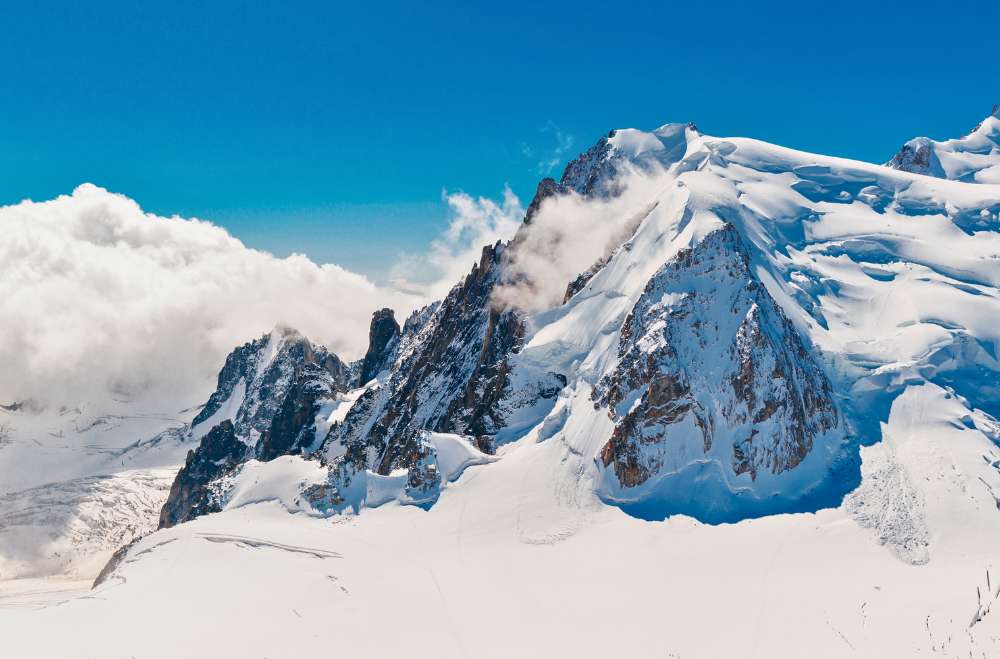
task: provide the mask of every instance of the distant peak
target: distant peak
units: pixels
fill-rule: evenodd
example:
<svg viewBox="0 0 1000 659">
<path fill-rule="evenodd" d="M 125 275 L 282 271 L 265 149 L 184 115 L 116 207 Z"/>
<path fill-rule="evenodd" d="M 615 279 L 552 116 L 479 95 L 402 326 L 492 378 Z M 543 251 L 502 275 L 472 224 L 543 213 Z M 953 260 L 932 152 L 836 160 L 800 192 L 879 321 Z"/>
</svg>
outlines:
<svg viewBox="0 0 1000 659">
<path fill-rule="evenodd" d="M 660 126 L 653 132 L 658 135 L 674 134 L 683 131 L 689 130 L 700 135 L 701 133 L 694 122 L 681 123 L 667 123 Z"/>
<path fill-rule="evenodd" d="M 279 322 L 275 325 L 270 334 L 274 338 L 279 340 L 300 339 L 304 337 L 298 330 L 288 325 Z"/>
<path fill-rule="evenodd" d="M 924 137 L 914 138 L 905 143 L 893 158 L 886 165 L 892 168 L 907 172 L 972 183 L 994 183 L 1000 181 L 1000 116 L 1000 103 L 993 106 L 991 114 L 984 119 L 970 132 L 962 137 L 940 141 Z"/>
</svg>

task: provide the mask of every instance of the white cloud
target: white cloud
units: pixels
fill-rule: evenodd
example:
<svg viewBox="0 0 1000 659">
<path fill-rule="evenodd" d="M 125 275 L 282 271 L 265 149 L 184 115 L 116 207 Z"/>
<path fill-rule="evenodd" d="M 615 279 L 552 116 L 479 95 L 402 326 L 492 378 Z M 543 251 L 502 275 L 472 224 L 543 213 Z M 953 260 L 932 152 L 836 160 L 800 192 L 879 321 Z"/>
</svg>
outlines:
<svg viewBox="0 0 1000 659">
<path fill-rule="evenodd" d="M 535 167 L 538 173 L 543 176 L 553 175 L 571 152 L 575 144 L 575 138 L 561 129 L 554 122 L 550 121 L 539 130 L 543 135 L 551 136 L 551 140 L 546 137 L 545 141 L 549 144 L 532 146 L 525 142 L 519 144 L 521 154 L 524 158 L 535 161 Z"/>
<path fill-rule="evenodd" d="M 559 165 L 563 163 L 567 155 L 571 150 L 575 144 L 575 140 L 573 136 L 566 133 L 550 121 L 542 131 L 552 134 L 555 142 L 548 152 L 548 155 L 537 162 L 537 169 L 540 174 L 545 175 L 549 175 L 553 173 Z"/>
<path fill-rule="evenodd" d="M 516 283 L 497 289 L 493 300 L 500 306 L 512 306 L 525 311 L 536 311 L 554 307 L 562 302 L 567 286 L 574 279 L 631 237 L 649 207 L 649 201 L 655 197 L 659 168 L 647 171 L 633 170 L 622 171 L 620 180 L 623 186 L 621 193 L 613 198 L 586 199 L 574 193 L 550 198 L 544 201 L 532 220 L 519 234 L 510 252 L 509 279 Z"/>
<path fill-rule="evenodd" d="M 401 315 L 426 301 L 421 297 L 374 285 L 366 278 L 335 265 L 319 265 L 299 254 L 282 259 L 247 247 L 219 227 L 205 221 L 158 217 L 143 212 L 133 200 L 84 184 L 71 195 L 40 203 L 24 202 L 0 210 L 0 403 L 29 398 L 52 404 L 99 404 L 111 397 L 154 401 L 165 409 L 201 402 L 208 394 L 224 358 L 232 348 L 267 331 L 277 323 L 288 324 L 347 358 L 357 357 L 365 348 L 370 314 L 377 308 L 390 305 Z"/>
<path fill-rule="evenodd" d="M 283 258 L 246 247 L 222 228 L 204 220 L 148 215 L 131 199 L 85 184 L 69 195 L 42 203 L 24 202 L 0 210 L 0 403 L 32 399 L 48 404 L 100 406 L 110 398 L 129 399 L 167 410 L 198 404 L 207 397 L 225 357 L 234 347 L 263 334 L 279 323 L 289 325 L 348 360 L 360 356 L 365 348 L 371 312 L 386 305 L 396 310 L 400 320 L 417 307 L 444 296 L 478 262 L 483 245 L 511 239 L 521 225 L 525 209 L 509 187 L 498 201 L 457 192 L 444 195 L 451 214 L 449 225 L 424 254 L 404 256 L 393 268 L 393 284 L 379 287 L 365 277 L 331 264 L 318 265 L 301 254 Z M 560 303 L 567 283 L 626 238 L 630 220 L 649 183 L 635 176 L 620 198 L 590 202 L 573 195 L 548 200 L 512 252 L 511 272 L 520 284 L 498 291 L 498 300 L 531 311 Z"/>
<path fill-rule="evenodd" d="M 452 215 L 447 230 L 432 242 L 428 253 L 421 255 L 404 255 L 392 270 L 393 285 L 399 289 L 416 291 L 429 299 L 440 299 L 471 270 L 472 265 L 479 261 L 483 246 L 510 239 L 520 225 L 525 212 L 519 199 L 508 187 L 499 202 L 483 197 L 475 198 L 463 192 L 443 194 Z"/>
</svg>

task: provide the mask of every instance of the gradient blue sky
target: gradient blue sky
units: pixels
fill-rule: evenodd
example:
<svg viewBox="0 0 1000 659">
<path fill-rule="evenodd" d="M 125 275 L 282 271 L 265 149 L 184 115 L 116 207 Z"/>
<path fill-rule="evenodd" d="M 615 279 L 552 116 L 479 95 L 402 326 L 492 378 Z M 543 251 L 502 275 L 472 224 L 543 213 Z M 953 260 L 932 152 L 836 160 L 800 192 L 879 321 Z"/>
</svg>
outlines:
<svg viewBox="0 0 1000 659">
<path fill-rule="evenodd" d="M 650 128 L 669 121 L 694 121 L 708 134 L 753 136 L 792 147 L 882 162 L 905 140 L 920 134 L 940 138 L 961 135 L 1000 102 L 1000 1 L 975 2 L 740 3 L 508 3 L 168 2 L 42 3 L 5 8 L 0 46 L 0 203 L 50 198 L 87 180 L 134 198 L 150 211 L 212 218 L 250 245 L 282 254 L 298 251 L 380 277 L 399 251 L 420 251 L 447 222 L 442 188 L 498 197 L 506 183 L 527 203 L 537 181 L 615 126 Z"/>
</svg>

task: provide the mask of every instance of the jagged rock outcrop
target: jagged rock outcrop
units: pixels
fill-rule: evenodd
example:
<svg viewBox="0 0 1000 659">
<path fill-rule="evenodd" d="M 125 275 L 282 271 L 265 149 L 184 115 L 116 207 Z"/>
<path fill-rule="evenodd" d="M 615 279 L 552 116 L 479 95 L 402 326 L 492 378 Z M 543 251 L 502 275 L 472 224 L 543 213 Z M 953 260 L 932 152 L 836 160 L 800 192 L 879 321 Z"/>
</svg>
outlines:
<svg viewBox="0 0 1000 659">
<path fill-rule="evenodd" d="M 564 191 L 562 185 L 550 177 L 546 177 L 541 180 L 536 188 L 536 191 L 526 211 L 524 222 L 525 225 L 529 225 L 540 209 L 543 202 L 547 199 L 555 196 Z"/>
<path fill-rule="evenodd" d="M 584 197 L 600 197 L 615 196 L 622 191 L 623 182 L 620 176 L 626 166 L 644 168 L 652 165 L 666 167 L 680 160 L 685 154 L 689 140 L 700 134 L 693 123 L 663 125 L 651 133 L 645 133 L 631 129 L 613 130 L 582 154 L 568 163 L 559 181 L 547 177 L 541 180 L 526 213 L 524 224 L 529 226 L 547 198 L 573 193 Z"/>
<path fill-rule="evenodd" d="M 736 227 L 728 223 L 666 263 L 650 281 L 620 330 L 619 363 L 594 389 L 595 406 L 605 406 L 616 426 L 600 454 L 603 465 L 611 470 L 621 488 L 633 488 L 692 463 L 699 454 L 720 462 L 734 477 L 746 473 L 753 482 L 764 474 L 777 475 L 794 468 L 809 454 L 817 438 L 841 425 L 830 383 L 809 354 L 794 327 L 749 267 L 749 260 Z"/>
<path fill-rule="evenodd" d="M 352 380 L 350 367 L 322 346 L 316 346 L 296 331 L 288 328 L 281 328 L 236 349 L 229 355 L 219 376 L 217 389 L 192 423 L 192 434 L 201 441 L 177 476 L 161 515 L 161 526 L 168 526 L 216 510 L 218 504 L 211 499 L 211 483 L 252 457 L 266 462 L 282 455 L 306 453 L 318 447 L 325 435 L 317 437 L 317 417 L 323 403 L 333 399 L 337 393 L 347 391 Z"/>
<path fill-rule="evenodd" d="M 515 282 L 507 268 L 520 240 L 517 235 L 510 243 L 487 246 L 469 274 L 442 300 L 413 313 L 400 328 L 389 308 L 373 314 L 366 355 L 351 367 L 292 332 L 278 332 L 234 351 L 219 376 L 219 388 L 195 422 L 199 432 L 229 419 L 239 444 L 223 442 L 234 453 L 215 457 L 221 469 L 231 469 L 245 459 L 269 460 L 292 453 L 318 458 L 330 469 L 327 483 L 313 485 L 305 498 L 329 509 L 366 499 L 362 491 L 405 491 L 405 503 L 432 501 L 440 485 L 435 452 L 427 433 L 456 434 L 485 454 L 543 421 L 570 380 L 549 367 L 574 371 L 580 364 L 547 361 L 523 353 L 527 328 L 524 313 L 503 303 L 496 291 Z M 597 456 L 602 478 L 611 480 L 616 491 L 635 491 L 654 486 L 662 477 L 695 464 L 719 464 L 727 480 L 758 484 L 797 468 L 826 435 L 845 433 L 828 381 L 795 329 L 753 270 L 738 228 L 722 221 L 713 231 L 713 224 L 654 273 L 641 295 L 610 290 L 596 300 L 637 299 L 627 316 L 608 315 L 604 336 L 619 336 L 617 356 L 602 357 L 592 394 L 595 410 L 606 409 L 614 428 Z M 700 137 L 693 125 L 669 124 L 651 133 L 615 131 L 568 165 L 560 181 L 543 180 L 528 211 L 522 231 L 527 231 L 547 198 L 567 194 L 597 198 L 621 194 L 630 167 L 655 176 L 684 159 L 691 141 Z M 606 255 L 567 285 L 566 302 L 613 263 L 629 259 L 640 228 L 661 203 L 654 196 L 634 205 L 611 235 Z M 211 481 L 226 474 L 205 467 L 197 451 L 180 475 L 165 520 L 188 518 L 212 508 Z M 694 153 L 686 171 L 706 161 L 708 151 Z"/>
<path fill-rule="evenodd" d="M 585 152 L 567 164 L 559 181 L 549 177 L 543 178 L 538 185 L 534 196 L 526 212 L 524 224 L 529 226 L 543 203 L 548 198 L 573 192 L 582 196 L 593 196 L 601 194 L 615 194 L 619 189 L 614 184 L 617 165 L 623 158 L 611 140 L 618 132 L 613 130 Z"/>
<path fill-rule="evenodd" d="M 934 151 L 931 140 L 927 138 L 915 138 L 903 145 L 900 149 L 887 164 L 887 166 L 903 171 L 914 173 L 943 177 L 940 164 Z"/>
<path fill-rule="evenodd" d="M 218 377 L 217 388 L 201 411 L 192 421 L 192 429 L 206 431 L 224 418 L 232 419 L 237 434 L 243 436 L 263 433 L 268 430 L 275 415 L 282 406 L 294 384 L 303 377 L 322 379 L 333 391 L 347 391 L 351 382 L 351 368 L 323 346 L 315 346 L 306 338 L 293 329 L 281 327 L 234 350 L 228 357 Z"/>
<path fill-rule="evenodd" d="M 221 509 L 210 484 L 230 472 L 245 461 L 250 448 L 236 436 L 234 423 L 227 419 L 216 426 L 203 437 L 197 448 L 188 452 L 185 464 L 176 477 L 167 500 L 160 514 L 159 528 L 166 528 Z"/>
<path fill-rule="evenodd" d="M 326 445 L 327 454 L 344 454 L 360 468 L 364 466 L 386 475 L 394 469 L 411 467 L 413 451 L 406 440 L 414 430 L 423 429 L 477 436 L 484 448 L 489 445 L 489 437 L 505 425 L 501 402 L 509 391 L 509 358 L 520 345 L 523 334 L 523 322 L 516 310 L 496 308 L 491 299 L 494 287 L 502 276 L 503 247 L 498 244 L 483 249 L 480 261 L 462 283 L 454 288 L 440 304 L 416 313 L 404 326 L 396 351 L 392 370 L 387 381 L 366 392 L 351 409 L 342 423 L 331 429 Z"/>
<path fill-rule="evenodd" d="M 316 436 L 316 417 L 320 409 L 321 401 L 329 400 L 340 390 L 322 367 L 315 364 L 305 363 L 284 394 L 283 400 L 271 420 L 270 426 L 261 434 L 255 449 L 256 458 L 264 461 L 271 460 L 282 455 L 306 452 L 324 438 Z"/>
<path fill-rule="evenodd" d="M 359 375 L 355 383 L 356 386 L 361 386 L 368 382 L 380 372 L 390 365 L 395 345 L 400 333 L 400 327 L 395 318 L 393 310 L 384 308 L 375 312 L 370 325 L 368 349 L 361 363 Z"/>
</svg>

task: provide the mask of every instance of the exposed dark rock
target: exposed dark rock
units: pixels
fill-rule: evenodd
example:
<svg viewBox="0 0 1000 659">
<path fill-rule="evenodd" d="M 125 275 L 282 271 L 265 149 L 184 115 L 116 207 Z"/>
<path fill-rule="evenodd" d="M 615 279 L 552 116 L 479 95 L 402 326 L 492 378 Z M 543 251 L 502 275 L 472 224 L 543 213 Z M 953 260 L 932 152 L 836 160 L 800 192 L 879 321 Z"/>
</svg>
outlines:
<svg viewBox="0 0 1000 659">
<path fill-rule="evenodd" d="M 917 138 L 903 145 L 889 162 L 888 166 L 898 170 L 927 175 L 931 175 L 934 170 L 933 163 L 937 160 L 929 140 L 925 138 Z"/>
<path fill-rule="evenodd" d="M 810 356 L 794 327 L 752 271 L 736 227 L 727 224 L 691 248 L 682 250 L 653 277 L 620 330 L 620 365 L 594 389 L 595 406 L 607 406 L 616 427 L 601 453 L 602 464 L 613 468 L 620 485 L 627 488 L 640 485 L 661 471 L 676 467 L 671 461 L 691 450 L 709 453 L 720 438 L 731 443 L 731 467 L 736 474 L 748 473 L 753 480 L 763 471 L 778 474 L 796 467 L 811 450 L 816 437 L 838 426 L 839 419 L 828 380 Z"/>
<path fill-rule="evenodd" d="M 608 138 L 614 135 L 613 130 L 607 137 L 603 137 L 592 147 L 578 157 L 567 164 L 559 182 L 550 177 L 543 178 L 538 184 L 535 194 L 526 211 L 524 226 L 530 225 L 537 214 L 543 202 L 549 198 L 574 192 L 583 196 L 591 196 L 601 194 L 617 194 L 620 190 L 612 185 L 616 168 L 616 156 Z"/>
<path fill-rule="evenodd" d="M 232 471 L 246 460 L 249 448 L 236 436 L 233 422 L 226 420 L 213 428 L 202 440 L 197 448 L 188 452 L 185 464 L 176 477 L 160 516 L 159 528 L 167 528 L 208 513 L 220 511 L 220 505 L 209 484 Z"/>
<path fill-rule="evenodd" d="M 400 328 L 391 309 L 385 308 L 375 312 L 370 325 L 368 349 L 360 367 L 360 373 L 355 385 L 360 386 L 368 382 L 384 369 L 390 365 L 394 347 L 400 333 Z"/>
<path fill-rule="evenodd" d="M 217 388 L 201 411 L 191 423 L 195 428 L 209 420 L 235 395 L 242 393 L 243 397 L 233 419 L 237 435 L 248 436 L 252 430 L 262 434 L 269 429 L 273 418 L 283 403 L 289 389 L 307 367 L 316 367 L 309 377 L 318 377 L 322 371 L 335 391 L 347 391 L 351 382 L 351 368 L 323 346 L 313 346 L 309 340 L 294 330 L 287 328 L 280 328 L 236 349 L 227 358 L 225 364 L 219 374 Z"/>
<path fill-rule="evenodd" d="M 525 226 L 530 224 L 540 208 L 542 203 L 549 198 L 558 195 L 562 190 L 560 184 L 550 177 L 546 177 L 541 180 L 538 185 L 534 196 L 527 209 L 524 221 Z"/>
<path fill-rule="evenodd" d="M 461 284 L 455 287 L 439 305 L 416 316 L 404 326 L 395 354 L 395 368 L 389 380 L 381 387 L 367 391 L 352 408 L 342 424 L 332 429 L 326 444 L 338 443 L 347 448 L 342 460 L 386 474 L 397 468 L 412 466 L 413 448 L 407 439 L 416 430 L 424 429 L 481 436 L 494 434 L 503 424 L 503 414 L 499 405 L 508 389 L 509 357 L 520 345 L 523 334 L 523 322 L 515 310 L 495 308 L 492 298 L 494 287 L 502 275 L 501 260 L 504 248 L 498 244 L 484 248 L 479 262 Z M 372 465 L 367 462 L 372 454 L 378 456 Z"/>
<path fill-rule="evenodd" d="M 321 403 L 348 389 L 351 381 L 350 368 L 322 346 L 313 346 L 303 335 L 284 327 L 234 350 L 228 357 L 218 379 L 218 387 L 192 424 L 194 430 L 201 433 L 209 423 L 217 423 L 203 438 L 176 479 L 161 514 L 161 526 L 170 526 L 219 509 L 212 492 L 211 484 L 250 458 L 268 461 L 283 455 L 309 452 L 320 444 L 323 437 L 316 438 L 316 419 Z M 218 418 L 225 411 L 229 418 Z"/>
<path fill-rule="evenodd" d="M 336 391 L 326 373 L 321 367 L 313 364 L 306 364 L 299 375 L 293 382 L 287 391 L 280 407 L 272 419 L 271 426 L 261 436 L 257 446 L 257 458 L 263 461 L 268 461 L 283 455 L 300 453 L 310 448 L 316 442 L 315 431 L 315 419 L 320 407 L 319 400 L 330 399 Z"/>
<path fill-rule="evenodd" d="M 585 152 L 567 164 L 560 180 L 560 187 L 564 190 L 572 190 L 581 195 L 588 196 L 605 193 L 616 194 L 618 190 L 613 187 L 617 156 L 614 149 L 609 141 L 615 135 L 615 131 L 611 131 L 607 137 L 603 137 L 593 146 Z"/>
</svg>

